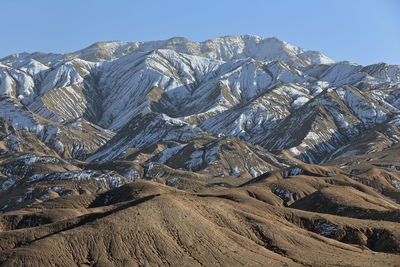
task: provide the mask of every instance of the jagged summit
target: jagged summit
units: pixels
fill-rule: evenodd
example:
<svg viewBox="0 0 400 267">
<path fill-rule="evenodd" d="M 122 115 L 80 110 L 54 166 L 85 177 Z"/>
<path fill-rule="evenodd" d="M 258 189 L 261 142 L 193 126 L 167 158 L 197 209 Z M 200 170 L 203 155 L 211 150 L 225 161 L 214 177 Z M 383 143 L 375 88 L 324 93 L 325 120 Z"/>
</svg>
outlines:
<svg viewBox="0 0 400 267">
<path fill-rule="evenodd" d="M 138 41 L 115 41 L 97 42 L 81 50 L 63 55 L 47 53 L 24 53 L 12 55 L 2 59 L 2 61 L 6 61 L 30 57 L 42 61 L 53 63 L 61 58 L 66 59 L 80 58 L 86 60 L 96 62 L 114 59 L 137 52 L 151 51 L 157 49 L 170 49 L 182 53 L 226 61 L 245 58 L 249 57 L 257 60 L 264 61 L 283 60 L 298 65 L 308 65 L 316 63 L 325 64 L 330 64 L 335 62 L 318 51 L 308 51 L 280 40 L 274 37 L 270 38 L 266 38 L 254 35 L 241 35 L 239 36 L 227 36 L 219 37 L 200 42 L 191 41 L 183 37 L 174 37 L 167 40 L 153 41 L 144 42 Z"/>
<path fill-rule="evenodd" d="M 161 41 L 141 42 L 136 41 L 132 42 L 124 42 L 118 41 L 97 43 L 84 49 L 71 54 L 69 56 L 76 56 L 85 59 L 95 61 L 116 58 L 135 52 L 142 51 L 147 51 L 157 49 L 170 49 L 178 52 L 221 60 L 225 61 L 249 57 L 258 60 L 280 60 L 289 61 L 293 63 L 304 65 L 315 63 L 323 63 L 327 64 L 335 62 L 317 51 L 305 51 L 304 49 L 297 47 L 275 38 L 265 38 L 253 35 L 242 35 L 238 36 L 225 36 L 212 39 L 201 42 L 194 42 L 182 37 L 176 37 Z"/>
</svg>

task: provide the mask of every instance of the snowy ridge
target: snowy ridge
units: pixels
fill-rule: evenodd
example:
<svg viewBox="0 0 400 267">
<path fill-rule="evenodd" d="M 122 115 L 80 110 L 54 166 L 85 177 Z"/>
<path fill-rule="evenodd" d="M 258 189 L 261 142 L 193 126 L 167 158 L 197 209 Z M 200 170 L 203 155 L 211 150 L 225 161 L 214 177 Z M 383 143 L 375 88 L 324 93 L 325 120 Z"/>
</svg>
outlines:
<svg viewBox="0 0 400 267">
<path fill-rule="evenodd" d="M 202 42 L 194 42 L 185 38 L 177 37 L 162 41 L 140 42 L 136 41 L 130 42 L 117 41 L 96 43 L 82 50 L 66 55 L 67 58 L 74 58 L 78 57 L 86 60 L 95 61 L 109 60 L 138 52 L 149 51 L 160 49 L 168 49 L 176 51 L 180 53 L 195 55 L 207 58 L 228 61 L 237 59 L 250 58 L 262 61 L 281 60 L 302 65 L 315 64 L 327 64 L 334 63 L 334 61 L 321 53 L 317 51 L 308 51 L 275 38 L 265 38 L 253 35 L 242 35 L 240 36 L 226 36 L 212 39 Z"/>
<path fill-rule="evenodd" d="M 63 156 L 72 158 L 76 157 L 103 162 L 117 158 L 130 149 L 140 149 L 165 141 L 180 142 L 183 146 L 200 138 L 231 135 L 253 144 L 262 145 L 265 149 L 284 150 L 303 161 L 316 163 L 360 150 L 348 145 L 355 140 L 364 140 L 368 148 L 362 152 L 374 151 L 399 140 L 399 124 L 395 123 L 400 113 L 399 89 L 400 81 L 400 66 L 381 63 L 368 66 L 363 66 L 350 62 L 335 62 L 317 51 L 308 51 L 275 38 L 266 38 L 250 35 L 220 37 L 202 42 L 195 42 L 182 38 L 173 38 L 163 41 L 141 42 L 101 42 L 79 51 L 67 54 L 23 53 L 6 57 L 0 61 L 0 75 L 1 117 L 7 120 L 17 131 L 28 131 L 37 135 L 43 142 Z M 166 163 L 173 153 L 168 150 L 155 159 Z M 377 130 L 381 137 L 367 142 Z M 197 150 L 187 157 L 195 158 L 203 152 Z M 231 166 L 233 175 L 237 173 L 235 166 Z M 190 169 L 195 165 L 185 166 Z"/>
</svg>

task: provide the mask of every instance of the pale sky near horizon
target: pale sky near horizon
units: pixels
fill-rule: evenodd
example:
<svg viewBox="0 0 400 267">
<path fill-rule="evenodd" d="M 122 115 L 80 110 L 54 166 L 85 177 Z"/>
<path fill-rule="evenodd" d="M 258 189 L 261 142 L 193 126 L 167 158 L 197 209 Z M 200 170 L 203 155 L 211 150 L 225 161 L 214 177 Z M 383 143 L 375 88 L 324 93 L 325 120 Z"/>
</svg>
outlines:
<svg viewBox="0 0 400 267">
<path fill-rule="evenodd" d="M 275 0 L 204 0 L 200 1 L 168 0 L 141 1 L 117 0 L 110 1 L 98 0 L 4 0 L 0 2 L 0 16 L 2 23 L 0 38 L 0 58 L 15 53 L 26 51 L 58 52 L 62 53 L 76 51 L 98 41 L 119 40 L 134 40 L 145 41 L 166 39 L 177 36 L 184 37 L 196 41 L 202 41 L 220 36 L 229 35 L 251 34 L 267 37 L 275 37 L 308 50 L 318 50 L 335 60 L 349 60 L 365 65 L 384 61 L 391 64 L 400 64 L 400 1 L 394 0 Z"/>
</svg>

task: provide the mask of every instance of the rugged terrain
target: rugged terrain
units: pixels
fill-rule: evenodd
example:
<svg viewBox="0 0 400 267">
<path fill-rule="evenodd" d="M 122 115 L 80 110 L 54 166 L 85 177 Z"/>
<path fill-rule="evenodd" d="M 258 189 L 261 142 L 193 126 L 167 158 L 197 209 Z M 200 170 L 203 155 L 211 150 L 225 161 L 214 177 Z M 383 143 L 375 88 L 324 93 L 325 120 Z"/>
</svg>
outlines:
<svg viewBox="0 0 400 267">
<path fill-rule="evenodd" d="M 400 66 L 381 63 L 365 66 L 350 62 L 336 62 L 319 52 L 305 50 L 274 38 L 245 35 L 220 37 L 203 42 L 193 42 L 183 38 L 149 42 L 102 42 L 70 54 L 26 53 L 11 55 L 0 60 L 0 263 L 7 266 L 142 266 L 146 265 L 269 266 L 400 266 Z"/>
</svg>

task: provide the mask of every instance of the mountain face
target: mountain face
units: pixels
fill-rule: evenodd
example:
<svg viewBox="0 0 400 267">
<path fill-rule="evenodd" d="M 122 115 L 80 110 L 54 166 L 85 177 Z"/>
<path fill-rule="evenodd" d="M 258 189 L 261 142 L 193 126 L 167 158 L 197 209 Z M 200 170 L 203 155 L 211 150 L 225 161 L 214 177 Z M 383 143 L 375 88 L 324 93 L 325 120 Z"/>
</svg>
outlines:
<svg viewBox="0 0 400 267">
<path fill-rule="evenodd" d="M 199 43 L 180 38 L 151 42 L 115 42 L 97 43 L 85 49 L 70 54 L 60 55 L 39 53 L 11 55 L 0 62 L 1 114 L 17 130 L 25 129 L 35 134 L 58 153 L 73 158 L 103 161 L 118 158 L 127 148 L 141 148 L 160 141 L 174 140 L 180 142 L 186 142 L 205 135 L 231 135 L 271 150 L 287 150 L 296 157 L 311 163 L 318 163 L 330 158 L 332 153 L 350 144 L 376 127 L 385 128 L 385 124 L 393 126 L 399 112 L 398 87 L 400 80 L 400 67 L 382 63 L 365 67 L 349 62 L 335 62 L 319 52 L 304 50 L 274 38 L 263 38 L 255 36 L 220 37 Z M 390 127 L 390 131 L 382 130 L 389 143 L 397 142 L 397 128 Z"/>
<path fill-rule="evenodd" d="M 20 53 L 0 59 L 0 213 L 0 241 L 0 262 L 12 265 L 23 264 L 25 257 L 35 257 L 34 266 L 58 264 L 41 250 L 58 244 L 53 253 L 65 264 L 141 265 L 185 264 L 190 265 L 212 264 L 200 255 L 210 252 L 212 246 L 220 246 L 213 263 L 231 261 L 233 265 L 260 265 L 267 260 L 273 265 L 329 265 L 336 264 L 313 250 L 301 256 L 294 239 L 304 247 L 321 247 L 322 253 L 344 255 L 349 263 L 359 266 L 398 262 L 399 244 L 400 163 L 399 159 L 400 123 L 400 66 L 381 63 L 365 66 L 350 62 L 337 62 L 317 51 L 308 51 L 277 39 L 244 35 L 220 37 L 202 42 L 194 42 L 183 38 L 146 42 L 100 42 L 78 51 L 66 54 L 40 53 Z M 141 250 L 132 257 L 127 251 L 111 256 L 110 247 L 92 247 L 89 241 L 80 240 L 75 231 L 119 247 L 123 234 L 115 239 L 93 232 L 93 220 L 103 229 L 124 227 L 125 216 L 141 213 L 135 222 L 146 233 L 155 228 L 152 238 L 160 238 L 157 244 L 150 240 L 150 234 L 137 244 L 128 242 L 131 250 L 138 246 L 157 246 L 155 250 Z M 194 224 L 188 219 L 178 223 L 163 210 L 179 210 L 186 205 L 199 207 L 184 209 L 173 216 L 202 221 L 207 227 Z M 81 245 L 81 251 L 66 253 L 75 242 Z M 205 243 L 199 245 L 191 239 L 204 234 Z M 137 230 L 128 228 L 126 233 L 141 239 Z M 150 209 L 154 209 L 154 216 L 166 224 L 152 222 Z M 234 248 L 239 257 L 229 257 L 229 247 Z M 220 210 L 221 204 L 229 210 L 219 217 Z M 271 225 L 280 225 L 275 234 L 271 233 Z M 209 237 L 206 227 L 219 233 Z M 59 237 L 59 231 L 68 233 L 68 237 Z M 162 249 L 173 246 L 177 252 Z M 20 244 L 29 244 L 24 252 Z M 369 219 L 385 221 L 382 225 Z M 364 248 L 370 251 L 361 257 Z"/>
</svg>

